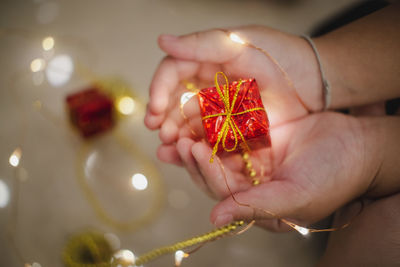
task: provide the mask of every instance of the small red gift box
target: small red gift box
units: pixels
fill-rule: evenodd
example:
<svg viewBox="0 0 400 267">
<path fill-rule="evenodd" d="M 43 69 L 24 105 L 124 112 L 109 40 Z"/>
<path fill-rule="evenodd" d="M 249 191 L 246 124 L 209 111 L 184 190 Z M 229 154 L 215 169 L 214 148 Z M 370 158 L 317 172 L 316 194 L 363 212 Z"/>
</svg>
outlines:
<svg viewBox="0 0 400 267">
<path fill-rule="evenodd" d="M 269 123 L 267 115 L 263 105 L 257 84 L 255 79 L 251 79 L 236 81 L 228 84 L 226 76 L 221 73 L 216 73 L 224 75 L 227 84 L 222 87 L 218 84 L 216 75 L 216 86 L 203 89 L 198 93 L 203 124 L 208 142 L 214 147 L 213 155 L 218 152 L 225 151 L 233 151 L 239 148 L 245 150 L 254 150 L 263 147 L 269 147 L 271 144 L 269 132 Z"/>
<path fill-rule="evenodd" d="M 113 111 L 113 102 L 111 98 L 97 89 L 96 86 L 83 91 L 67 96 L 66 100 L 71 122 L 79 131 L 84 137 L 90 137 L 94 135 L 105 131 L 111 129 L 114 124 Z"/>
</svg>

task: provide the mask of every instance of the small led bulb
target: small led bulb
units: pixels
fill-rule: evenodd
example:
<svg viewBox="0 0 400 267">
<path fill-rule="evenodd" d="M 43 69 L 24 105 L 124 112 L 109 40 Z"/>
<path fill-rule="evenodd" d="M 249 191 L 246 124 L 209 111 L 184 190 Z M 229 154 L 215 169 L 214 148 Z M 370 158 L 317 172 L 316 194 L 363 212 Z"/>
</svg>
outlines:
<svg viewBox="0 0 400 267">
<path fill-rule="evenodd" d="M 190 92 L 186 92 L 182 94 L 180 101 L 182 106 L 186 104 L 195 94 L 196 96 L 196 93 Z"/>
<path fill-rule="evenodd" d="M 189 257 L 189 254 L 188 254 L 181 250 L 179 250 L 175 252 L 175 266 L 180 266 L 182 262 L 183 258 L 185 258 Z"/>
<path fill-rule="evenodd" d="M 295 225 L 294 228 L 296 230 L 301 234 L 304 236 L 308 235 L 310 231 L 308 228 L 300 227 L 302 226 Z"/>
<path fill-rule="evenodd" d="M 245 41 L 238 36 L 238 35 L 234 33 L 230 33 L 229 37 L 233 42 L 244 45 L 245 43 Z"/>
<path fill-rule="evenodd" d="M 15 167 L 19 167 L 17 166 L 19 165 L 22 154 L 22 152 L 21 147 L 20 149 L 19 147 L 15 149 L 9 158 L 9 162 L 11 166 Z"/>
</svg>

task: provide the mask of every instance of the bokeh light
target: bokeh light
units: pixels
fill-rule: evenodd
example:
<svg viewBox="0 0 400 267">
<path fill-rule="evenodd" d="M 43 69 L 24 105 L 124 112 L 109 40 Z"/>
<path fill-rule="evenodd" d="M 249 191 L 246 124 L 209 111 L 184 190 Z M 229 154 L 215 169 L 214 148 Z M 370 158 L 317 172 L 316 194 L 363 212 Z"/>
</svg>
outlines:
<svg viewBox="0 0 400 267">
<path fill-rule="evenodd" d="M 22 154 L 22 152 L 21 148 L 17 147 L 19 148 L 16 148 L 10 156 L 9 159 L 9 164 L 14 167 L 17 167 L 19 165 Z"/>
<path fill-rule="evenodd" d="M 37 58 L 33 60 L 32 61 L 30 65 L 30 68 L 33 73 L 38 72 L 44 69 L 45 68 L 46 62 L 45 63 L 44 59 L 41 58 Z"/>
<path fill-rule="evenodd" d="M 46 51 L 48 51 L 54 48 L 54 46 L 55 42 L 53 37 L 49 36 L 49 37 L 44 38 L 42 42 L 42 48 Z"/>
<path fill-rule="evenodd" d="M 123 96 L 125 97 L 121 97 L 117 102 L 117 108 L 119 112 L 125 115 L 129 115 L 133 113 L 135 108 L 135 102 L 133 98 L 128 96 Z"/>
<path fill-rule="evenodd" d="M 147 177 L 140 173 L 137 173 L 132 176 L 131 181 L 133 187 L 138 190 L 144 190 L 146 189 L 148 185 L 148 182 Z"/>
<path fill-rule="evenodd" d="M 50 60 L 46 69 L 46 76 L 49 83 L 53 86 L 58 87 L 63 85 L 67 83 L 70 79 L 72 75 L 74 69 L 74 65 L 72 59 L 69 55 L 61 55 L 55 56 L 51 61 Z"/>
<path fill-rule="evenodd" d="M 136 265 L 134 265 L 135 260 L 135 256 L 133 252 L 129 250 L 120 250 L 115 253 L 114 253 L 112 261 L 111 260 L 112 266 L 123 267 L 136 267 Z"/>
<path fill-rule="evenodd" d="M 9 189 L 6 183 L 2 180 L 0 180 L 0 208 L 2 208 L 6 207 L 9 201 L 10 195 Z"/>
</svg>

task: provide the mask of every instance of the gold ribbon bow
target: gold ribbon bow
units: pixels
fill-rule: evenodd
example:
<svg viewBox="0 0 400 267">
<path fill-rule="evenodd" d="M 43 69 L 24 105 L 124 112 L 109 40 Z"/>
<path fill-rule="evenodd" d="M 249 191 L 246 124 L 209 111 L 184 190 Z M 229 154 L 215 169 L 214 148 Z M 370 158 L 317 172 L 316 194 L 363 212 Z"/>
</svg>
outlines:
<svg viewBox="0 0 400 267">
<path fill-rule="evenodd" d="M 264 110 L 264 107 L 258 107 L 235 113 L 232 113 L 234 107 L 242 84 L 244 80 L 239 80 L 233 97 L 232 102 L 230 102 L 229 91 L 229 84 L 227 76 L 222 72 L 217 72 L 215 75 L 215 83 L 216 89 L 223 103 L 225 108 L 225 112 L 216 114 L 209 115 L 202 118 L 203 121 L 209 118 L 221 116 L 226 116 L 225 120 L 219 132 L 217 140 L 213 148 L 213 151 L 210 159 L 210 163 L 214 162 L 214 157 L 218 150 L 219 144 L 222 139 L 222 145 L 225 151 L 230 152 L 236 150 L 238 143 L 238 134 L 242 140 L 246 150 L 250 150 L 248 145 L 242 133 L 239 128 L 235 122 L 232 118 L 232 116 L 242 115 L 242 114 L 258 110 Z M 226 147 L 226 139 L 228 135 L 230 129 L 232 130 L 235 142 L 234 146 L 231 148 Z M 222 75 L 226 83 L 223 87 L 223 92 L 221 89 L 218 82 L 218 75 Z"/>
</svg>

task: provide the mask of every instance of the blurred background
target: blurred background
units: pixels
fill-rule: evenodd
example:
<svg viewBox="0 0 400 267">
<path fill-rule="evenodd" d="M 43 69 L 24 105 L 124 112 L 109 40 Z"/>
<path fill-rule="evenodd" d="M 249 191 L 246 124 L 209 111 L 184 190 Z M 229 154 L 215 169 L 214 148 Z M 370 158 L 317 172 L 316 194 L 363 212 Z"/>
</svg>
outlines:
<svg viewBox="0 0 400 267">
<path fill-rule="evenodd" d="M 209 28 L 224 27 L 247 24 L 262 24 L 296 34 L 307 34 L 318 24 L 356 2 L 347 0 L 227 1 L 195 0 L 97 0 L 75 1 L 28 0 L 22 1 L 2 0 L 0 4 L 0 192 L 0 266 L 64 266 L 65 255 L 75 248 L 79 251 L 79 238 L 71 242 L 71 237 L 95 232 L 109 244 L 112 251 L 127 249 L 139 255 L 153 248 L 173 243 L 210 230 L 209 213 L 215 203 L 197 189 L 183 169 L 160 163 L 155 156 L 159 142 L 157 132 L 150 132 L 143 126 L 143 117 L 152 75 L 163 55 L 156 45 L 157 36 L 162 33 L 182 34 Z M 207 245 L 183 262 L 183 266 L 314 266 L 323 251 L 326 235 L 313 235 L 305 238 L 296 233 L 275 234 L 253 227 L 243 235 L 216 241 Z M 84 139 L 70 125 L 66 97 L 90 87 L 95 81 L 114 94 L 119 116 L 113 130 L 94 138 Z M 145 266 L 174 266 L 174 255 L 169 255 Z"/>
</svg>

